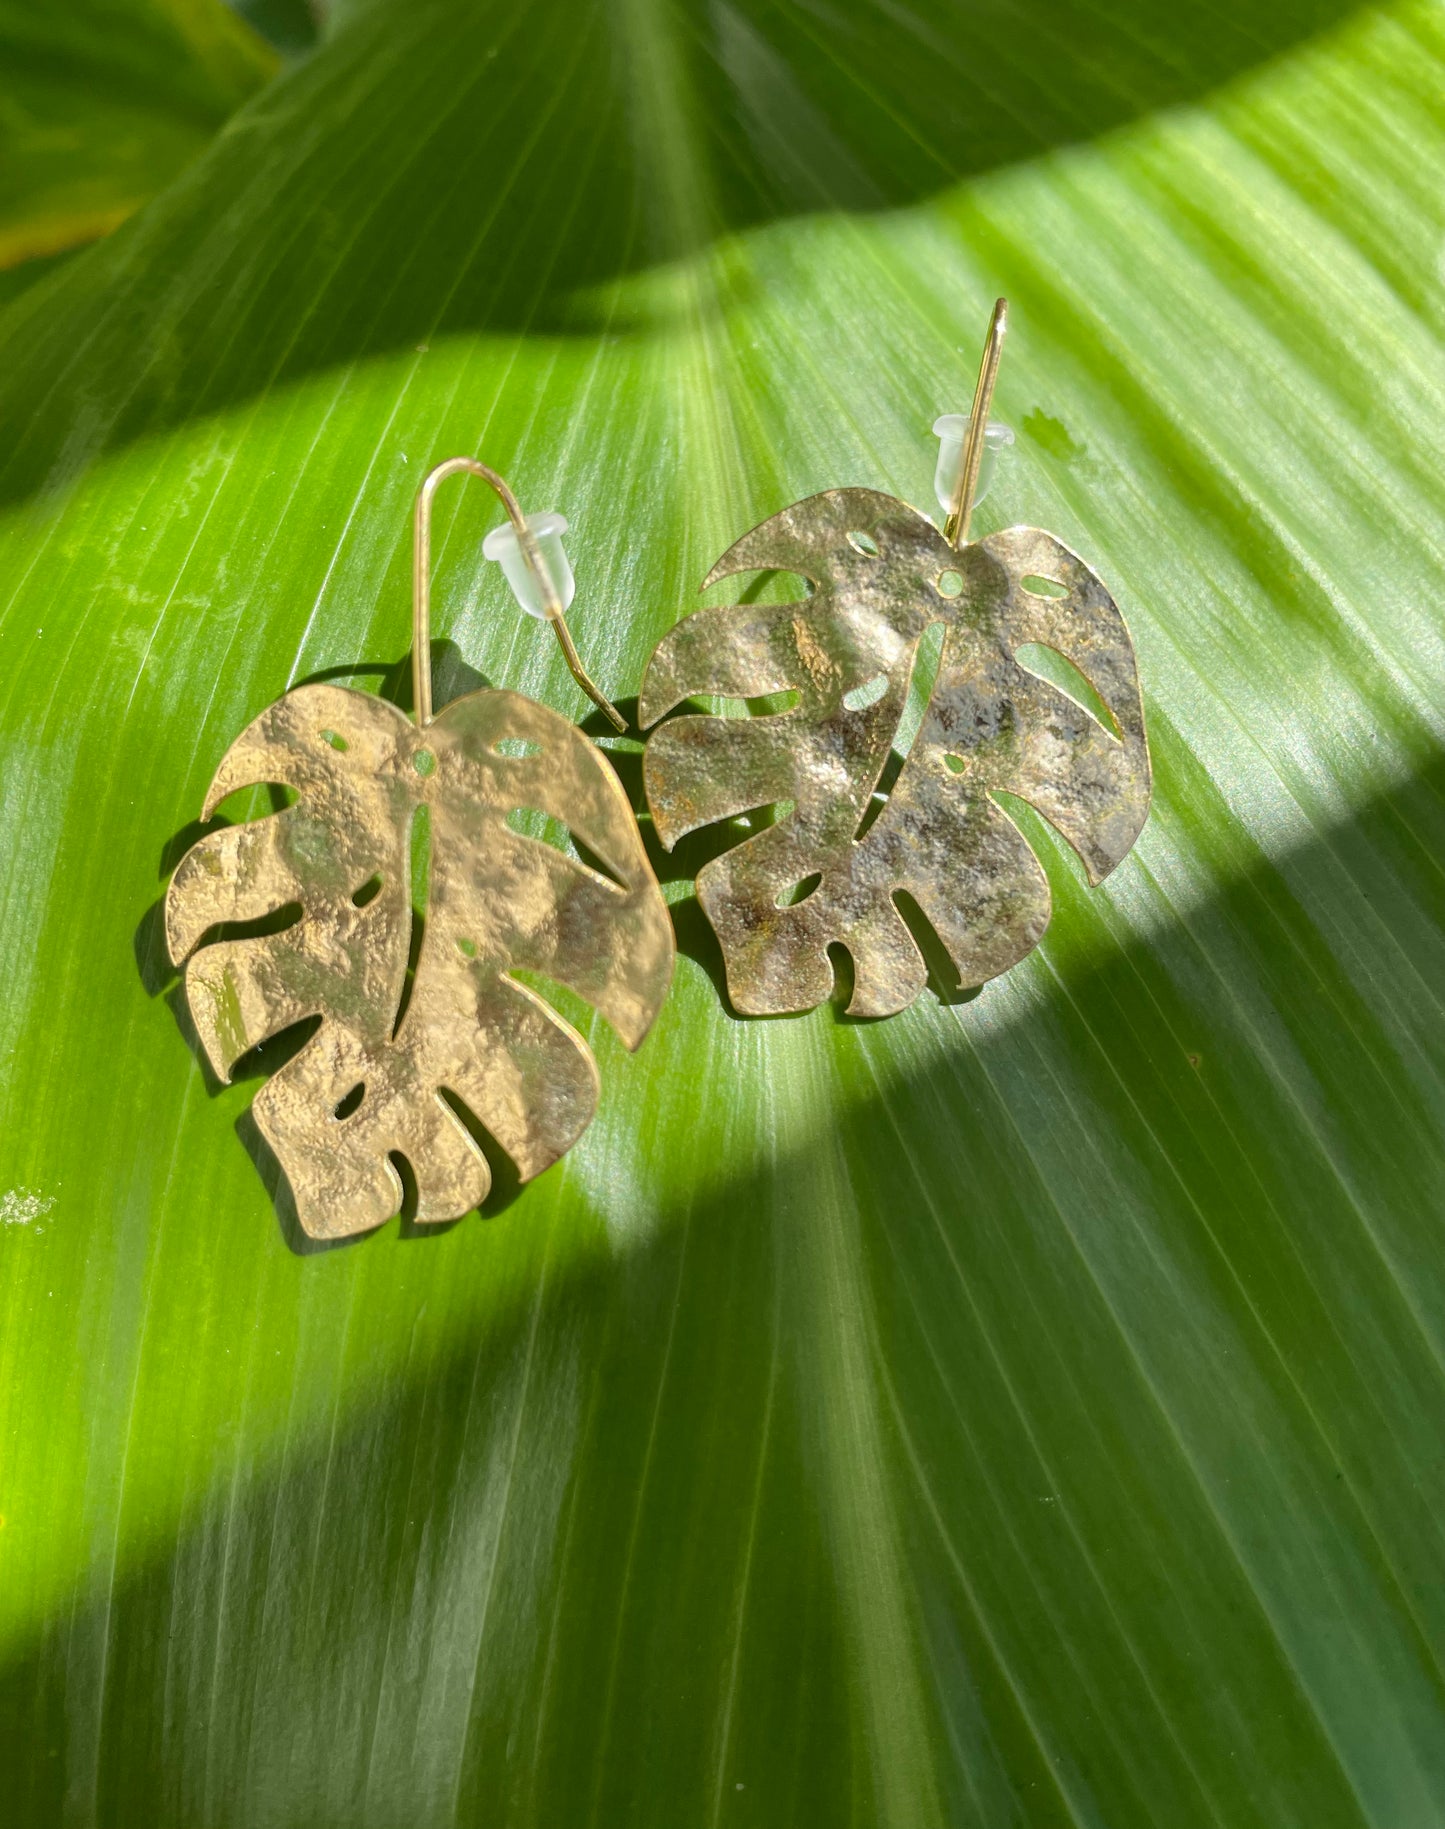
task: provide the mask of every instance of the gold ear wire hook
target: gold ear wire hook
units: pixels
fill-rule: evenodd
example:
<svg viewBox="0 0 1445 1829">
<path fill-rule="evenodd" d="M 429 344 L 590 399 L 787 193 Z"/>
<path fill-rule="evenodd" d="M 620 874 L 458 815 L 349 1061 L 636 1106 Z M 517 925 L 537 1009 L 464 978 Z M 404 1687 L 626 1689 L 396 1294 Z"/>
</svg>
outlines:
<svg viewBox="0 0 1445 1829">
<path fill-rule="evenodd" d="M 452 475 L 465 472 L 484 479 L 498 496 L 516 533 L 519 548 L 540 593 L 546 619 L 551 622 L 568 667 L 578 685 L 621 733 L 628 731 L 626 721 L 595 685 L 582 666 L 551 576 L 517 500 L 506 481 L 490 467 L 470 457 L 460 456 L 442 462 L 427 475 L 416 496 L 414 517 L 413 674 L 414 715 L 420 728 L 432 721 L 432 687 L 430 657 L 430 536 L 432 501 L 438 485 Z"/>
<path fill-rule="evenodd" d="M 944 531 L 946 540 L 958 550 L 967 544 L 970 518 L 982 460 L 989 413 L 1007 325 L 1008 307 L 1006 298 L 999 298 L 995 303 L 984 347 L 969 423 L 958 496 L 946 522 Z"/>
</svg>

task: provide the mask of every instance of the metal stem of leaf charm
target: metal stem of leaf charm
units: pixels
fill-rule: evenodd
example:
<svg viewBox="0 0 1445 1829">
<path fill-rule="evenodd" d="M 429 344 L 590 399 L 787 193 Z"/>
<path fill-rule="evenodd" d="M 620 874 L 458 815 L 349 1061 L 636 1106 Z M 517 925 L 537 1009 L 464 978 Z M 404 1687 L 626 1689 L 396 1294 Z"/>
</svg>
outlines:
<svg viewBox="0 0 1445 1829">
<path fill-rule="evenodd" d="M 505 480 L 488 466 L 473 458 L 461 456 L 443 461 L 426 476 L 416 498 L 414 523 L 413 690 L 416 723 L 423 728 L 433 720 L 430 654 L 430 534 L 433 497 L 439 484 L 453 474 L 466 473 L 483 478 L 497 494 L 515 531 L 520 551 L 538 588 L 546 618 L 552 625 L 570 672 L 581 688 L 620 732 L 627 732 L 627 723 L 585 672 L 570 634 L 554 582 L 517 499 Z"/>
<path fill-rule="evenodd" d="M 967 544 L 970 519 L 982 461 L 991 403 L 1007 325 L 1008 301 L 1000 297 L 995 303 L 985 344 L 972 406 L 958 496 L 945 524 L 945 539 L 957 550 Z"/>
</svg>

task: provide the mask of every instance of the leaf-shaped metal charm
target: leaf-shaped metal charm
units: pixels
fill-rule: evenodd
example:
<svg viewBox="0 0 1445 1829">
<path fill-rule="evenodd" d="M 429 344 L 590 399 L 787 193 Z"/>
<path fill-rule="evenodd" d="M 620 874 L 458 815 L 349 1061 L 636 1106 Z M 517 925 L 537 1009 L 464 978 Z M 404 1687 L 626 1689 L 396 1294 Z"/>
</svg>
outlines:
<svg viewBox="0 0 1445 1829">
<path fill-rule="evenodd" d="M 485 1197 L 492 1176 L 456 1105 L 472 1113 L 529 1180 L 567 1150 L 591 1120 L 598 1097 L 598 1071 L 583 1037 L 510 971 L 521 967 L 571 987 L 606 1016 L 629 1048 L 643 1039 L 669 987 L 673 950 L 670 921 L 623 789 L 602 754 L 567 720 L 516 692 L 485 690 L 454 701 L 421 730 L 394 706 L 369 694 L 317 683 L 287 694 L 243 732 L 220 763 L 204 813 L 246 784 L 281 783 L 299 797 L 278 814 L 204 836 L 180 862 L 166 898 L 166 932 L 197 1031 L 219 1076 L 259 1042 L 312 1015 L 324 1018 L 318 1031 L 255 1097 L 253 1114 L 289 1178 L 301 1223 L 312 1236 L 333 1237 L 369 1230 L 397 1213 L 404 1191 L 390 1153 L 408 1160 L 418 1182 L 418 1221 L 461 1216 Z M 430 825 L 429 907 L 411 994 L 399 1023 L 411 944 L 410 837 L 413 818 L 425 806 Z M 540 809 L 568 827 L 601 870 L 513 830 L 506 819 L 514 809 Z M 254 921 L 296 903 L 301 917 L 282 931 L 204 943 L 215 927 Z"/>
<path fill-rule="evenodd" d="M 904 1009 L 926 984 L 925 962 L 893 898 L 900 890 L 914 898 L 948 950 L 966 987 L 1005 972 L 1036 944 L 1050 919 L 1049 883 L 1019 829 L 991 796 L 999 790 L 1031 803 L 1071 842 L 1095 885 L 1128 853 L 1148 814 L 1150 774 L 1135 656 L 1119 609 L 1094 573 L 1049 532 L 1016 527 L 955 550 L 924 515 L 870 489 L 838 489 L 801 501 L 743 536 L 706 580 L 767 568 L 802 574 L 815 588 L 803 602 L 700 609 L 684 619 L 658 644 L 639 701 L 644 728 L 694 693 L 748 699 L 794 690 L 798 702 L 776 716 L 678 716 L 653 733 L 645 757 L 646 796 L 665 847 L 699 827 L 765 806 L 782 807 L 781 818 L 701 869 L 696 892 L 723 946 L 732 1001 L 742 1013 L 767 1014 L 809 1009 L 829 996 L 834 979 L 827 946 L 841 941 L 856 966 L 850 1013 L 878 1017 Z M 938 676 L 910 754 L 881 812 L 863 829 L 904 709 L 921 636 L 936 621 L 946 627 Z M 1118 734 L 1016 657 L 1024 644 L 1050 646 L 1073 664 L 1102 700 Z M 814 875 L 817 886 L 787 902 Z"/>
</svg>

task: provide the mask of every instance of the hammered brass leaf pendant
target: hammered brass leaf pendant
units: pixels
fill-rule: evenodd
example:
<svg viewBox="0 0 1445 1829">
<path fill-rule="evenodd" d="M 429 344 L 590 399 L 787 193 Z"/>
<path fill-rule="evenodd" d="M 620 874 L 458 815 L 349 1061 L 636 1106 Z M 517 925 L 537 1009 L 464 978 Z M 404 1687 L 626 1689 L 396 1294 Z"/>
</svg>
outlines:
<svg viewBox="0 0 1445 1829">
<path fill-rule="evenodd" d="M 205 817 L 238 788 L 269 782 L 294 792 L 295 800 L 274 815 L 208 833 L 180 861 L 165 899 L 166 936 L 200 1041 L 220 1078 L 257 1044 L 311 1017 L 321 1025 L 254 1098 L 253 1116 L 289 1179 L 301 1225 L 314 1237 L 337 1237 L 372 1229 L 399 1211 L 404 1188 L 392 1156 L 404 1157 L 416 1178 L 418 1222 L 459 1217 L 486 1198 L 492 1173 L 469 1127 L 478 1124 L 506 1151 L 524 1182 L 550 1165 L 580 1137 L 598 1105 L 599 1074 L 585 1039 L 517 971 L 566 985 L 605 1015 L 629 1049 L 640 1044 L 667 993 L 673 960 L 672 926 L 625 794 L 604 755 L 568 720 L 514 691 L 481 690 L 417 724 L 389 702 L 359 691 L 312 683 L 282 697 L 244 730 L 222 761 L 206 798 Z M 429 830 L 429 884 L 422 943 L 410 978 L 412 830 L 423 817 Z M 595 865 L 512 828 L 508 815 L 533 808 L 566 826 Z M 426 591 L 419 592 L 420 668 L 426 668 Z M 226 928 L 267 918 L 268 931 L 225 938 Z M 419 672 L 418 703 L 430 710 L 430 671 Z"/>
<path fill-rule="evenodd" d="M 1030 803 L 1071 842 L 1095 885 L 1127 854 L 1148 815 L 1150 772 L 1135 656 L 1121 613 L 1096 575 L 1051 533 L 1018 527 L 957 548 L 919 511 L 871 489 L 836 489 L 797 503 L 742 537 L 706 580 L 767 568 L 799 574 L 815 588 L 803 602 L 699 609 L 660 642 L 645 673 L 639 720 L 647 728 L 693 694 L 745 699 L 792 692 L 797 702 L 772 716 L 678 716 L 653 733 L 644 758 L 647 801 L 665 847 L 697 828 L 762 808 L 776 808 L 776 821 L 706 865 L 697 876 L 697 896 L 722 944 L 732 1002 L 741 1013 L 772 1014 L 810 1009 L 832 992 L 831 942 L 846 946 L 856 972 L 850 1014 L 881 1017 L 904 1009 L 926 984 L 926 963 L 897 905 L 900 892 L 912 898 L 936 931 L 967 988 L 1005 972 L 1035 946 L 1050 919 L 1049 883 L 1027 843 L 993 795 L 1000 791 Z M 895 743 L 924 631 L 939 622 L 944 632 L 938 676 L 910 751 L 880 811 L 875 800 Z M 1113 728 L 1018 658 L 1027 643 L 1049 648 L 1068 659 L 1098 695 Z"/>
</svg>

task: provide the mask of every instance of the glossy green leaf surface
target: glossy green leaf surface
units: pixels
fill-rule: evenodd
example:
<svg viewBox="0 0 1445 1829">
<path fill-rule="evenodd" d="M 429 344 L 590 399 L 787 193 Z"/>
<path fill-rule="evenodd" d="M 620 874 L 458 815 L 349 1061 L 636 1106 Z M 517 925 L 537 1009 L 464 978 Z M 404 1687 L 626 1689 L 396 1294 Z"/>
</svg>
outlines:
<svg viewBox="0 0 1445 1829">
<path fill-rule="evenodd" d="M 1445 549 L 1445 13 L 1437 2 L 1188 9 L 1153 0 L 890 6 L 370 3 L 234 118 L 206 156 L 129 225 L 14 301 L 0 320 L 0 1761 L 11 1820 L 29 1825 L 933 1825 L 1397 1829 L 1445 1820 L 1445 935 L 1445 647 L 1438 610 Z M 258 1081 L 212 1085 L 188 1045 L 154 911 L 225 745 L 289 684 L 320 675 L 404 695 L 412 492 L 430 462 L 471 451 L 572 523 L 577 645 L 620 703 L 715 558 L 750 525 L 814 489 L 864 483 L 927 504 L 936 413 L 966 409 L 987 308 L 1001 291 L 1014 311 L 995 409 L 1020 435 L 975 525 L 1050 527 L 1107 580 L 1136 637 L 1156 771 L 1154 813 L 1135 851 L 1098 892 L 1037 818 L 1056 916 L 1036 954 L 969 1002 L 938 988 L 888 1022 L 737 1019 L 691 890 L 700 842 L 657 856 L 680 936 L 675 990 L 637 1057 L 590 1024 L 605 1088 L 597 1122 L 556 1169 L 434 1238 L 394 1225 L 355 1246 L 306 1253 L 245 1113 Z M 479 552 L 495 507 L 457 485 L 437 522 L 437 698 L 488 678 L 581 717 L 586 701 Z M 637 744 L 603 739 L 636 794 Z"/>
<path fill-rule="evenodd" d="M 275 58 L 220 0 L 71 0 L 61 7 L 44 0 L 0 0 L 0 302 L 29 280 L 26 266 L 70 251 L 110 231 L 197 157 L 232 111 L 274 72 Z"/>
</svg>

